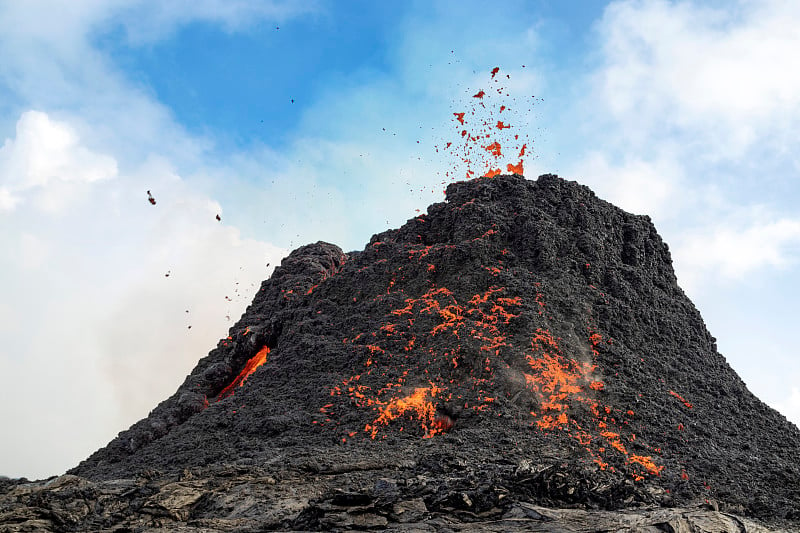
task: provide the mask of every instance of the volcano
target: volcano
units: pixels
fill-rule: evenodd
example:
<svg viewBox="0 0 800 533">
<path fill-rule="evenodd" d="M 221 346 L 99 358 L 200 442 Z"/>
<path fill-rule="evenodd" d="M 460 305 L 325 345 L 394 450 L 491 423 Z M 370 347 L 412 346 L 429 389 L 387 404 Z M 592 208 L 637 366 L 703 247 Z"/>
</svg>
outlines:
<svg viewBox="0 0 800 533">
<path fill-rule="evenodd" d="M 73 491 L 128 495 L 127 512 L 153 520 L 194 521 L 197 527 L 288 529 L 376 529 L 401 524 L 495 524 L 498 531 L 522 527 L 555 530 L 569 518 L 609 529 L 639 524 L 665 531 L 686 530 L 691 512 L 704 512 L 720 531 L 759 530 L 746 517 L 788 527 L 800 525 L 800 430 L 750 392 L 720 354 L 697 309 L 678 286 L 668 249 L 648 217 L 632 215 L 596 197 L 589 188 L 549 174 L 530 182 L 519 175 L 500 175 L 449 184 L 445 199 L 399 228 L 374 235 L 363 251 L 347 252 L 323 241 L 294 250 L 261 286 L 243 316 L 167 400 L 65 476 Z M 121 521 L 102 505 L 74 523 L 108 528 Z M 683 509 L 682 514 L 658 515 L 668 509 Z M 604 522 L 611 512 L 622 522 Z"/>
</svg>

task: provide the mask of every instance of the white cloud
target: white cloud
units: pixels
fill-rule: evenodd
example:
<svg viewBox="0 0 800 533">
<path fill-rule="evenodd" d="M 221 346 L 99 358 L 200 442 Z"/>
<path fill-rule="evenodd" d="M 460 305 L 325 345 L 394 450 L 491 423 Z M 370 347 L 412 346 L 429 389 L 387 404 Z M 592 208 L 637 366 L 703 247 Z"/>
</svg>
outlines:
<svg viewBox="0 0 800 533">
<path fill-rule="evenodd" d="M 621 164 L 617 165 L 610 162 L 605 154 L 599 151 L 592 151 L 587 154 L 565 173 L 565 177 L 575 179 L 589 186 L 602 198 L 632 213 L 646 215 L 656 218 L 665 218 L 674 215 L 676 199 L 683 180 L 684 171 L 670 154 L 663 154 L 655 161 L 647 161 L 634 155 L 625 156 Z"/>
<path fill-rule="evenodd" d="M 229 226 L 219 203 L 183 179 L 170 161 L 153 155 L 137 166 L 117 172 L 114 157 L 93 152 L 82 143 L 71 123 L 54 120 L 44 112 L 26 112 L 21 116 L 15 137 L 8 139 L 2 149 L 2 177 L 21 193 L 58 202 L 59 210 L 41 209 L 42 201 L 21 204 L 4 216 L 9 223 L 0 236 L 0 248 L 7 251 L 0 260 L 0 277 L 4 283 L 4 310 L 13 309 L 12 319 L 0 321 L 0 337 L 7 343 L 0 357 L 0 388 L 10 397 L 26 397 L 26 402 L 0 402 L 0 417 L 16 437 L 0 442 L 0 472 L 9 475 L 47 476 L 77 463 L 119 431 L 147 414 L 156 402 L 172 393 L 186 375 L 243 312 L 261 280 L 268 276 L 267 262 L 276 265 L 287 251 L 253 239 L 242 238 L 238 229 Z M 69 443 L 54 451 L 53 434 L 69 435 Z M 19 334 L 22 323 L 32 329 L 30 335 Z M 146 189 L 154 194 L 156 205 L 148 203 Z"/>
<path fill-rule="evenodd" d="M 24 269 L 37 269 L 45 266 L 47 260 L 50 253 L 50 247 L 45 241 L 32 234 L 24 232 L 20 234 L 20 243 L 19 250 L 17 255 L 19 263 Z"/>
<path fill-rule="evenodd" d="M 785 268 L 796 262 L 797 252 L 800 248 L 800 220 L 785 218 L 774 220 L 760 220 L 728 221 L 730 223 L 701 229 L 686 235 L 674 245 L 672 254 L 681 284 L 690 289 L 703 282 L 715 281 L 739 281 L 756 271 L 766 268 Z"/>
<path fill-rule="evenodd" d="M 119 0 L 78 2 L 0 3 L 0 85 L 5 96 L 0 128 L 7 139 L 0 149 L 0 250 L 0 277 L 4 285 L 0 330 L 5 349 L 0 354 L 0 386 L 7 398 L 26 398 L 22 401 L 0 401 L 0 419 L 10 438 L 0 440 L 0 474 L 40 477 L 62 472 L 107 442 L 173 392 L 199 358 L 205 355 L 247 306 L 259 282 L 270 275 L 266 263 L 276 265 L 287 251 L 257 239 L 245 238 L 229 222 L 220 205 L 197 181 L 190 183 L 183 178 L 208 165 L 209 139 L 190 135 L 147 90 L 131 82 L 93 46 L 93 39 L 119 27 L 134 45 L 153 44 L 186 23 L 199 21 L 222 25 L 228 32 L 309 11 L 309 4 L 198 1 L 171 3 Z M 158 202 L 154 207 L 146 199 L 149 188 Z"/>
<path fill-rule="evenodd" d="M 45 113 L 38 111 L 27 111 L 21 115 L 17 123 L 15 139 L 6 139 L 0 150 L 0 184 L 4 185 L 6 191 L 19 193 L 34 188 L 46 186 L 54 180 L 91 183 L 100 180 L 113 178 L 117 173 L 117 164 L 113 157 L 96 153 L 81 145 L 79 137 L 73 128 L 64 122 L 53 120 Z M 12 199 L 9 203 L 13 207 L 17 203 Z"/>
<path fill-rule="evenodd" d="M 609 109 L 626 127 L 626 139 L 646 145 L 652 136 L 675 129 L 704 144 L 708 157 L 740 157 L 757 142 L 763 144 L 765 134 L 778 146 L 795 131 L 800 119 L 800 58 L 795 52 L 800 46 L 800 34 L 795 30 L 800 23 L 800 4 L 790 1 L 740 2 L 715 9 L 700 3 L 653 1 L 623 1 L 610 4 L 597 28 L 602 40 L 602 59 L 604 63 L 595 80 Z"/>
<path fill-rule="evenodd" d="M 714 281 L 738 281 L 758 270 L 794 266 L 798 256 L 797 219 L 780 215 L 796 203 L 796 188 L 788 185 L 798 162 L 791 146 L 796 146 L 800 124 L 800 59 L 793 51 L 800 47 L 800 37 L 794 29 L 800 24 L 800 4 L 778 1 L 713 4 L 689 1 L 625 0 L 610 3 L 595 26 L 598 51 L 593 56 L 597 67 L 580 84 L 585 99 L 571 112 L 574 121 L 582 124 L 584 138 L 593 149 L 579 156 L 567 172 L 594 188 L 603 197 L 628 210 L 652 216 L 670 242 L 681 285 L 689 289 Z M 766 194 L 773 195 L 763 207 L 752 207 L 753 198 L 764 204 Z M 774 193 L 780 185 L 787 194 Z"/>
<path fill-rule="evenodd" d="M 193 22 L 203 22 L 221 25 L 228 32 L 250 27 L 264 21 L 280 22 L 303 14 L 312 13 L 321 9 L 317 0 L 298 2 L 283 0 L 261 0 L 257 2 L 246 0 L 174 0 L 170 2 L 162 2 L 154 0 L 86 0 L 79 2 L 67 0 L 31 0 L 23 3 L 9 3 L 2 6 L 4 24 L 2 26 L 8 35 L 35 39 L 40 42 L 59 43 L 75 43 L 95 34 L 100 29 L 109 29 L 118 25 L 125 29 L 126 36 L 132 44 L 142 45 L 164 39 L 180 27 Z M 40 16 L 47 11 L 48 17 Z"/>
<path fill-rule="evenodd" d="M 174 0 L 169 2 L 147 1 L 125 1 L 123 7 L 115 18 L 125 27 L 128 39 L 134 44 L 144 44 L 164 38 L 181 26 L 193 22 L 205 22 L 219 24 L 228 32 L 245 29 L 266 20 L 279 23 L 297 16 L 317 11 L 321 8 L 315 0 L 301 2 L 272 0 L 253 2 L 249 0 Z"/>
<path fill-rule="evenodd" d="M 4 211 L 13 211 L 18 203 L 20 202 L 20 199 L 16 197 L 6 188 L 0 186 L 0 213 Z"/>
</svg>

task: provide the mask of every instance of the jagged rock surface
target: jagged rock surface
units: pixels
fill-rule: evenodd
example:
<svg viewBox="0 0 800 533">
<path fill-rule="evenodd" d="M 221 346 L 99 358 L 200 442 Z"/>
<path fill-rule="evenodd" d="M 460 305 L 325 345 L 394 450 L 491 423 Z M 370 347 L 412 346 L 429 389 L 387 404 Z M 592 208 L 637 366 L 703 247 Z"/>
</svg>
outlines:
<svg viewBox="0 0 800 533">
<path fill-rule="evenodd" d="M 168 520 L 235 519 L 238 515 L 224 488 L 193 501 L 193 486 L 175 485 L 185 469 L 212 472 L 223 468 L 263 473 L 286 491 L 298 490 L 300 505 L 263 519 L 272 527 L 335 529 L 393 527 L 404 515 L 445 520 L 431 527 L 458 529 L 447 521 L 507 531 L 511 520 L 529 520 L 520 528 L 552 527 L 534 514 L 556 517 L 562 511 L 540 511 L 537 505 L 575 508 L 564 516 L 563 530 L 581 530 L 580 520 L 631 520 L 638 526 L 677 531 L 692 530 L 687 517 L 726 521 L 728 515 L 696 509 L 713 501 L 723 511 L 790 526 L 800 520 L 800 430 L 752 395 L 719 353 L 697 310 L 677 285 L 669 253 L 648 217 L 631 215 L 597 198 L 587 187 L 547 174 L 534 181 L 510 175 L 451 184 L 446 199 L 398 229 L 375 235 L 363 251 L 347 253 L 323 242 L 296 249 L 261 287 L 248 310 L 170 398 L 72 471 L 95 495 L 135 475 L 150 474 L 157 486 L 146 496 L 178 501 L 182 511 Z M 141 498 L 126 511 L 140 517 L 159 505 Z M 261 491 L 262 481 L 242 481 L 241 490 Z M 22 486 L 16 484 L 2 501 L 6 505 Z M 610 516 L 599 510 L 622 510 L 626 512 Z"/>
<path fill-rule="evenodd" d="M 593 532 L 598 531 L 757 533 L 775 531 L 753 521 L 717 510 L 713 504 L 688 508 L 662 508 L 652 506 L 615 512 L 580 509 L 554 509 L 508 498 L 487 504 L 486 495 L 453 483 L 449 476 L 430 477 L 413 474 L 415 466 L 408 464 L 377 472 L 374 464 L 344 464 L 335 472 L 322 470 L 317 472 L 265 469 L 256 467 L 188 469 L 177 477 L 156 476 L 152 472 L 138 478 L 94 481 L 70 475 L 34 483 L 15 483 L 0 490 L 0 531 L 7 533 L 85 531 L 108 533 L 162 531 L 191 533 L 328 530 L 375 530 L 416 532 L 491 531 Z M 509 494 L 494 486 L 495 496 Z M 340 489 L 364 486 L 357 492 Z"/>
</svg>

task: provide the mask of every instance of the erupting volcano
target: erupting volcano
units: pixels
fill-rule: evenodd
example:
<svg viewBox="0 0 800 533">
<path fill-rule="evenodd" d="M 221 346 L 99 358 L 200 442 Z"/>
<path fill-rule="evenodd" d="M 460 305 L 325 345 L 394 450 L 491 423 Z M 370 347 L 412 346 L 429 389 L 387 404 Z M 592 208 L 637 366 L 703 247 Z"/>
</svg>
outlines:
<svg viewBox="0 0 800 533">
<path fill-rule="evenodd" d="M 757 531 L 759 526 L 741 515 L 792 528 L 800 524 L 800 430 L 751 394 L 719 353 L 696 308 L 678 286 L 668 250 L 648 217 L 630 214 L 598 198 L 587 187 L 546 174 L 531 182 L 521 176 L 530 141 L 518 135 L 508 101 L 494 106 L 490 97 L 504 94 L 499 69 L 493 69 L 489 86 L 471 96 L 472 108 L 453 113 L 458 138 L 438 148 L 459 159 L 448 178 L 468 179 L 447 185 L 446 198 L 399 228 L 374 235 L 363 251 L 345 252 L 322 241 L 293 251 L 261 286 L 244 315 L 168 400 L 53 484 L 28 488 L 0 483 L 0 517 L 47 530 L 129 531 L 168 526 L 177 531 L 261 531 L 270 529 L 537 530 Z M 78 498 L 91 504 L 63 505 Z"/>
<path fill-rule="evenodd" d="M 752 395 L 718 352 L 696 309 L 677 285 L 667 249 L 647 216 L 633 216 L 595 197 L 588 188 L 547 174 L 531 182 L 518 175 L 501 175 L 450 184 L 445 199 L 399 228 L 375 235 L 363 251 L 346 253 L 323 242 L 295 249 L 260 287 L 250 307 L 224 340 L 201 361 L 172 397 L 73 470 L 74 474 L 102 481 L 155 470 L 166 475 L 226 465 L 304 474 L 318 480 L 315 491 L 282 517 L 282 527 L 316 528 L 332 526 L 324 517 L 343 501 L 369 503 L 372 516 L 392 520 L 372 491 L 376 480 L 391 478 L 392 502 L 421 497 L 427 513 L 456 512 L 463 519 L 507 514 L 517 503 L 614 509 L 647 505 L 670 506 L 712 502 L 734 512 L 767 519 L 797 520 L 799 430 Z M 211 512 L 200 505 L 192 513 Z"/>
</svg>

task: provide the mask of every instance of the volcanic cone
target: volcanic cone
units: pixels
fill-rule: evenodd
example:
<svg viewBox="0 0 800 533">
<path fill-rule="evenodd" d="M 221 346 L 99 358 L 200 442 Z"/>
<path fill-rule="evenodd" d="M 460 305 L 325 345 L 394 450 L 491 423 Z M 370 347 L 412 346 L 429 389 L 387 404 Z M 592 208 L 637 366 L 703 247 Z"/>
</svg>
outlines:
<svg viewBox="0 0 800 533">
<path fill-rule="evenodd" d="M 753 395 L 720 354 L 699 313 L 677 283 L 668 249 L 647 216 L 634 216 L 596 197 L 589 188 L 548 174 L 530 182 L 515 174 L 450 184 L 445 199 L 401 227 L 373 236 L 363 251 L 345 252 L 323 241 L 294 250 L 259 289 L 247 311 L 169 399 L 71 472 L 95 480 L 121 478 L 153 470 L 169 474 L 223 465 L 253 470 L 277 465 L 315 474 L 379 470 L 399 472 L 383 494 L 422 494 L 428 511 L 456 508 L 475 515 L 516 502 L 612 509 L 642 505 L 672 506 L 708 502 L 757 518 L 796 520 L 800 506 L 800 430 Z M 327 498 L 330 505 L 364 505 L 363 478 L 354 474 L 340 496 Z M 324 508 L 308 505 L 292 527 L 320 527 Z"/>
</svg>

